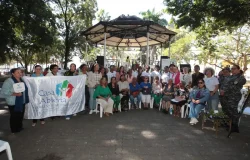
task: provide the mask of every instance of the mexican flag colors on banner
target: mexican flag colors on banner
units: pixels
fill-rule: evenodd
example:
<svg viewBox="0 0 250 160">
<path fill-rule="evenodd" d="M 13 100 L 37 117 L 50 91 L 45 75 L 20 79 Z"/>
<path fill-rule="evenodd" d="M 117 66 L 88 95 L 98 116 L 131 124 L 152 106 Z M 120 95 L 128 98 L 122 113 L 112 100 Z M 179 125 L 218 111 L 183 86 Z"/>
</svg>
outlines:
<svg viewBox="0 0 250 160">
<path fill-rule="evenodd" d="M 79 76 L 65 76 L 43 77 L 22 77 L 26 83 L 28 87 L 29 94 L 29 98 L 30 102 L 26 106 L 25 118 L 30 119 L 39 119 L 56 116 L 62 116 L 71 115 L 79 112 L 85 110 L 85 90 L 86 76 L 83 75 Z"/>
</svg>

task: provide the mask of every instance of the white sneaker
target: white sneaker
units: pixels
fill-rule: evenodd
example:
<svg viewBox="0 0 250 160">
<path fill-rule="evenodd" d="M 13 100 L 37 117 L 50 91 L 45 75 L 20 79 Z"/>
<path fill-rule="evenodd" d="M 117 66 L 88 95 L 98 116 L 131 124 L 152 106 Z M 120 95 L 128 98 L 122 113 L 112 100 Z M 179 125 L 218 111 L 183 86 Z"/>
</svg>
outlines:
<svg viewBox="0 0 250 160">
<path fill-rule="evenodd" d="M 191 118 L 189 123 L 191 124 L 194 123 L 194 118 Z"/>
<path fill-rule="evenodd" d="M 99 113 L 99 111 L 97 110 L 94 111 L 97 113 Z"/>
<path fill-rule="evenodd" d="M 90 110 L 89 114 L 91 115 L 94 111 L 95 110 Z"/>
<path fill-rule="evenodd" d="M 194 120 L 194 124 L 198 123 L 199 122 L 195 117 Z"/>
<path fill-rule="evenodd" d="M 66 120 L 70 120 L 70 117 L 66 117 Z"/>
<path fill-rule="evenodd" d="M 73 114 L 73 116 L 77 116 L 77 114 Z"/>
</svg>

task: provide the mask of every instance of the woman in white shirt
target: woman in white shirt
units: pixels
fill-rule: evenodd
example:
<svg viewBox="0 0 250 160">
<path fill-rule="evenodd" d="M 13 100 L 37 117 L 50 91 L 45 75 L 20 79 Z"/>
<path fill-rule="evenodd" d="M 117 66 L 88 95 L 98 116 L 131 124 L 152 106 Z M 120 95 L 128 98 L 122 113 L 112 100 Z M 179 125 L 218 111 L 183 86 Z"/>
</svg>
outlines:
<svg viewBox="0 0 250 160">
<path fill-rule="evenodd" d="M 96 103 L 96 99 L 94 97 L 94 93 L 95 89 L 100 83 L 101 77 L 102 79 L 102 75 L 99 71 L 99 66 L 97 63 L 93 65 L 90 72 L 88 74 L 88 85 L 90 97 L 89 102 L 89 106 L 90 110 L 89 114 L 93 114 L 91 113 L 95 112 Z"/>
<path fill-rule="evenodd" d="M 189 74 L 189 68 L 188 67 L 184 67 L 183 70 L 183 72 L 180 76 L 180 80 L 185 82 L 186 85 L 184 86 L 187 87 L 187 86 L 191 87 L 192 81 L 192 76 L 193 75 Z"/>
<path fill-rule="evenodd" d="M 215 73 L 214 69 L 210 68 L 206 68 L 204 71 L 204 73 L 206 76 L 204 79 L 206 88 L 210 91 L 210 96 L 208 102 L 207 100 L 207 105 L 210 112 L 211 109 L 215 110 L 218 110 L 219 97 L 218 93 L 219 83 L 218 79 L 215 76 L 214 78 L 214 73 Z"/>
</svg>

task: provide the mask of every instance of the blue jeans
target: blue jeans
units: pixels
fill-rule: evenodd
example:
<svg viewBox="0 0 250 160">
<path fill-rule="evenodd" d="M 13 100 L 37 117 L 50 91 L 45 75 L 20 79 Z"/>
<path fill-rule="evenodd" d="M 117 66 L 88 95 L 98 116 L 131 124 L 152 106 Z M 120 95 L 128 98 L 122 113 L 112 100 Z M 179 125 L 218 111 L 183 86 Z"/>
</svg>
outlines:
<svg viewBox="0 0 250 160">
<path fill-rule="evenodd" d="M 135 97 L 131 95 L 130 96 L 130 100 L 131 104 L 135 104 L 135 103 L 134 99 L 137 98 L 137 104 L 138 106 L 141 101 L 141 97 L 139 93 L 137 97 Z"/>
<path fill-rule="evenodd" d="M 189 118 L 197 118 L 202 109 L 206 106 L 202 104 L 194 104 L 192 101 L 190 104 L 190 109 Z"/>
<path fill-rule="evenodd" d="M 96 99 L 94 97 L 94 93 L 95 89 L 93 88 L 89 88 L 89 96 L 90 94 L 89 102 L 89 106 L 90 110 L 94 110 L 96 107 Z"/>
<path fill-rule="evenodd" d="M 219 99 L 218 92 L 216 92 L 212 97 L 210 94 L 209 100 L 207 102 L 207 108 L 209 112 L 211 109 L 214 110 L 218 110 Z"/>
</svg>

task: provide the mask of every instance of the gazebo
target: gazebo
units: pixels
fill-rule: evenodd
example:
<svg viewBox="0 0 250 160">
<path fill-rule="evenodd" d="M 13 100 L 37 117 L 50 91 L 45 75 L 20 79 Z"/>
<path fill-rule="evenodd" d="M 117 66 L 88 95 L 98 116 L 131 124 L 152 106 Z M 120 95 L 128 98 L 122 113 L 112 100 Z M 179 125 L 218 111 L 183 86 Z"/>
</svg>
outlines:
<svg viewBox="0 0 250 160">
<path fill-rule="evenodd" d="M 106 46 L 121 47 L 143 47 L 147 46 L 146 65 L 150 64 L 148 59 L 149 55 L 149 46 L 157 45 L 161 45 L 165 43 L 171 42 L 171 38 L 175 36 L 176 33 L 159 24 L 152 21 L 142 19 L 138 17 L 134 16 L 128 16 L 122 15 L 117 18 L 113 20 L 107 21 L 101 21 L 95 25 L 82 32 L 82 35 L 86 36 L 87 41 L 89 41 L 94 44 L 99 44 L 104 45 L 104 60 L 106 57 Z M 105 60 L 103 64 L 106 64 Z"/>
</svg>

